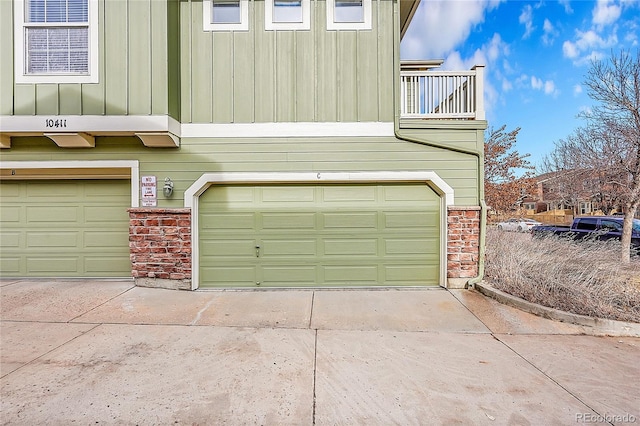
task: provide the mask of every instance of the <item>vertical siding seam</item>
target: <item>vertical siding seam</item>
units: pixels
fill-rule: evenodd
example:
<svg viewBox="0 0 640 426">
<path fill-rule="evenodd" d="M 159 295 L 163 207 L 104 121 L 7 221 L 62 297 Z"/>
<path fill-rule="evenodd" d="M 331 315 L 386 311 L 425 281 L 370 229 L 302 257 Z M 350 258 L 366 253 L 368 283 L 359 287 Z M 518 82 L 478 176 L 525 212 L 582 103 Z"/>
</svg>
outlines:
<svg viewBox="0 0 640 426">
<path fill-rule="evenodd" d="M 215 70 L 215 57 L 216 51 L 215 46 L 214 33 L 215 32 L 211 31 L 206 33 L 210 39 L 210 53 L 211 57 L 210 66 L 211 74 L 210 79 L 211 79 L 209 88 L 210 92 L 209 97 L 212 101 L 210 107 L 210 111 L 209 122 L 214 124 L 215 120 L 214 115 L 215 108 L 214 103 L 215 103 L 214 90 L 214 80 L 217 78 Z"/>
<path fill-rule="evenodd" d="M 192 2 L 189 0 L 188 7 L 188 32 L 189 36 L 188 41 L 188 53 L 189 75 L 189 98 L 187 103 L 189 110 L 189 123 L 193 123 L 193 107 L 192 103 L 193 95 L 193 61 L 193 39 L 195 36 L 193 32 L 193 15 L 192 8 L 194 7 Z M 181 105 L 183 105 L 182 98 L 181 100 Z"/>
<path fill-rule="evenodd" d="M 129 104 L 130 96 L 130 76 L 131 72 L 130 67 L 130 36 L 129 25 L 126 25 L 126 39 L 127 53 L 125 56 L 126 69 L 125 90 L 126 95 L 125 98 L 125 114 L 128 115 L 130 111 Z M 125 22 L 130 23 L 130 1 L 126 0 L 127 4 L 125 10 Z"/>
<path fill-rule="evenodd" d="M 232 31 L 231 34 L 231 58 L 230 62 L 231 72 L 231 90 L 230 97 L 231 99 L 230 122 L 233 123 L 235 122 L 235 98 L 236 94 L 235 89 L 235 71 L 236 69 L 235 64 L 235 60 L 236 54 L 235 56 L 236 40 L 236 33 Z"/>
<path fill-rule="evenodd" d="M 149 49 L 148 53 L 149 65 L 149 74 L 150 76 L 148 84 L 149 96 L 148 100 L 149 104 L 148 114 L 151 115 L 153 114 L 153 87 L 154 73 L 153 54 L 154 46 L 152 10 L 152 1 L 149 1 L 148 6 L 149 32 Z"/>
<path fill-rule="evenodd" d="M 312 30 L 314 32 L 312 37 L 313 49 L 314 54 L 312 59 L 313 79 L 314 83 L 313 92 L 313 122 L 318 122 L 318 100 L 319 96 L 318 89 L 318 63 L 321 62 L 317 60 L 318 56 L 318 52 L 317 48 L 319 44 L 318 39 L 320 33 L 321 33 L 319 25 L 320 15 L 318 11 L 317 1 L 312 2 L 315 12 L 313 16 L 315 20 Z"/>
<path fill-rule="evenodd" d="M 340 103 L 341 105 L 339 93 L 340 94 L 341 85 L 340 70 L 341 68 L 339 60 L 340 56 L 340 43 L 339 41 L 340 37 L 340 31 L 335 31 L 335 49 L 333 49 L 335 57 L 336 71 L 335 69 L 336 81 L 336 91 L 334 95 L 336 102 L 336 121 L 339 122 L 341 121 L 340 111 L 341 113 Z"/>
<path fill-rule="evenodd" d="M 377 92 L 378 104 L 376 110 L 377 114 L 375 119 L 379 122 L 382 121 L 381 115 L 380 106 L 382 102 L 381 95 L 384 85 L 381 84 L 381 73 L 380 62 L 381 58 L 380 51 L 380 31 L 381 27 L 380 22 L 380 1 L 375 1 L 376 27 L 376 69 L 376 73 L 377 77 L 376 81 L 377 85 Z M 371 13 L 374 13 L 373 9 Z"/>
<path fill-rule="evenodd" d="M 293 37 L 293 54 L 295 59 L 292 70 L 293 74 L 292 79 L 293 111 L 293 121 L 296 122 L 298 121 L 298 110 L 297 103 L 298 99 L 297 80 L 297 74 L 298 65 L 300 60 L 297 49 L 298 42 L 298 32 L 294 32 Z"/>
</svg>

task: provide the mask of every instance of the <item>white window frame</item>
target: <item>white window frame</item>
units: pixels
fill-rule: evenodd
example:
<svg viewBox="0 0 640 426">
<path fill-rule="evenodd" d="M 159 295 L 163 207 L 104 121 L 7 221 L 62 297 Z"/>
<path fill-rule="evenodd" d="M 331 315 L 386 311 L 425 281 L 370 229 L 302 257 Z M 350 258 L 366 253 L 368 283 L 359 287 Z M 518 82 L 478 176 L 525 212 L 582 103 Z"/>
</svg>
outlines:
<svg viewBox="0 0 640 426">
<path fill-rule="evenodd" d="M 265 29 L 269 31 L 278 30 L 310 30 L 310 0 L 301 0 L 302 14 L 302 22 L 274 22 L 273 17 L 274 0 L 264 0 L 265 14 Z"/>
<path fill-rule="evenodd" d="M 336 22 L 334 13 L 335 9 L 335 0 L 326 0 L 327 16 L 327 30 L 372 30 L 372 0 L 363 0 L 363 22 Z"/>
<path fill-rule="evenodd" d="M 89 35 L 88 46 L 89 50 L 88 65 L 88 74 L 55 73 L 27 74 L 25 60 L 25 28 L 31 23 L 25 22 L 25 0 L 14 0 L 14 51 L 15 73 L 14 77 L 17 84 L 52 83 L 99 83 L 98 50 L 98 39 L 99 35 L 98 26 L 98 0 L 88 0 L 88 19 Z M 68 23 L 49 23 L 43 26 L 53 27 L 58 26 L 64 26 Z"/>
<path fill-rule="evenodd" d="M 240 23 L 212 23 L 212 11 L 213 5 L 212 0 L 203 0 L 203 31 L 249 31 L 248 0 L 240 0 L 239 4 L 240 6 Z"/>
</svg>

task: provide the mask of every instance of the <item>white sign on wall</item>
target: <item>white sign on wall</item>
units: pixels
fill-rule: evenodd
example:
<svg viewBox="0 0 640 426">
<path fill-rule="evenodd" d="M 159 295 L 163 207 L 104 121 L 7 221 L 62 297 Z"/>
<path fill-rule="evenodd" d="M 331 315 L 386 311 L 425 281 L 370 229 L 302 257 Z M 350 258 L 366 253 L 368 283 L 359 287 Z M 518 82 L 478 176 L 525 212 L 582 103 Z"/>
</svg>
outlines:
<svg viewBox="0 0 640 426">
<path fill-rule="evenodd" d="M 157 185 L 156 176 L 141 176 L 141 189 L 142 207 L 157 207 Z"/>
</svg>

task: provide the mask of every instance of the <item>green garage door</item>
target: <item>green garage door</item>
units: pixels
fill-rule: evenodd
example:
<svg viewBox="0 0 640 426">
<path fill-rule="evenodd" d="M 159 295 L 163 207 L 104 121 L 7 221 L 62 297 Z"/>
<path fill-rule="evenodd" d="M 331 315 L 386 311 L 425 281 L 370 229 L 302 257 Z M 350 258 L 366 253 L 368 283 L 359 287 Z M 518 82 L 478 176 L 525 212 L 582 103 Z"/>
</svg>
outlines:
<svg viewBox="0 0 640 426">
<path fill-rule="evenodd" d="M 1 181 L 0 186 L 0 223 L 1 277 L 127 277 L 131 275 L 128 242 L 128 216 L 127 209 L 130 205 L 130 180 L 64 180 L 34 181 Z"/>
<path fill-rule="evenodd" d="M 261 286 L 284 287 L 307 286 L 397 286 L 438 285 L 440 252 L 440 199 L 426 184 L 374 184 L 368 185 L 211 186 L 199 199 L 200 287 L 226 287 Z"/>
</svg>

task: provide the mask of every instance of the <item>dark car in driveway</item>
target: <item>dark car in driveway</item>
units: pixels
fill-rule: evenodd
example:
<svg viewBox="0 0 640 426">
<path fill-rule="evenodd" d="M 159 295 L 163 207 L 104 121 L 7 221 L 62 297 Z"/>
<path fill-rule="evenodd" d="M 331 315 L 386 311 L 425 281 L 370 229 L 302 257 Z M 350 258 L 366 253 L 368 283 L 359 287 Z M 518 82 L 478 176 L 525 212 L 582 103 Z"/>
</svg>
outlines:
<svg viewBox="0 0 640 426">
<path fill-rule="evenodd" d="M 541 225 L 533 227 L 531 230 L 532 235 L 537 236 L 553 234 L 570 236 L 576 239 L 583 239 L 587 238 L 605 241 L 612 239 L 620 240 L 622 234 L 624 217 L 618 216 L 587 216 L 575 218 L 571 226 L 553 226 Z M 631 244 L 640 250 L 640 220 L 633 218 L 632 239 Z"/>
</svg>

